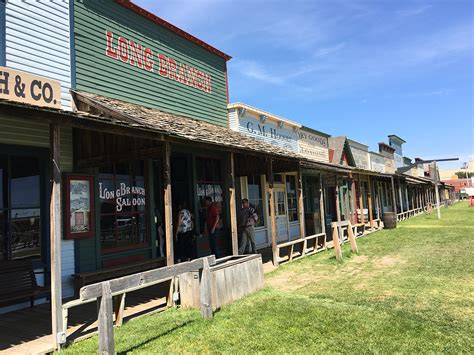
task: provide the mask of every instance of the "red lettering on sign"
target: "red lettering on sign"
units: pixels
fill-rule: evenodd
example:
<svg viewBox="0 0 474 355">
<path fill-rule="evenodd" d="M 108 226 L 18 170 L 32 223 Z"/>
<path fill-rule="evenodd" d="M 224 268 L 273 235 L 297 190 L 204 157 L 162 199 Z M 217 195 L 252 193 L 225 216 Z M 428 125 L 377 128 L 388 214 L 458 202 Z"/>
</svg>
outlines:
<svg viewBox="0 0 474 355">
<path fill-rule="evenodd" d="M 203 88 L 203 73 L 201 71 L 197 70 L 197 86 L 201 91 Z"/>
<path fill-rule="evenodd" d="M 127 63 L 128 61 L 128 41 L 127 39 L 123 37 L 119 37 L 118 41 L 119 51 L 119 56 L 121 61 Z"/>
<path fill-rule="evenodd" d="M 150 72 L 154 72 L 154 54 L 152 50 L 120 35 L 114 48 L 114 34 L 110 31 L 106 31 L 106 55 L 110 57 L 139 68 L 144 69 Z M 211 93 L 211 75 L 199 69 L 178 61 L 175 58 L 169 57 L 161 53 L 156 53 L 159 63 L 159 72 L 160 76 L 173 80 L 185 85 L 198 89 L 207 93 Z"/>
<path fill-rule="evenodd" d="M 159 61 L 159 74 L 164 77 L 167 77 L 168 75 L 168 70 L 167 65 L 168 65 L 166 56 L 160 53 L 159 55 L 158 53 Z"/>
<path fill-rule="evenodd" d="M 169 65 L 170 69 L 169 75 L 170 79 L 172 79 L 178 81 L 179 81 L 179 79 L 177 73 L 177 65 L 175 60 L 171 58 L 168 58 Z"/>
<path fill-rule="evenodd" d="M 113 37 L 113 33 L 109 31 L 106 31 L 107 42 L 106 51 L 106 55 L 112 58 L 116 59 L 118 58 L 117 49 L 112 47 Z"/>
<path fill-rule="evenodd" d="M 147 71 L 152 72 L 153 72 L 154 62 L 152 59 L 153 57 L 153 52 L 151 49 L 147 48 L 145 48 L 144 53 L 144 66 Z"/>
<path fill-rule="evenodd" d="M 187 85 L 191 86 L 196 87 L 196 74 L 195 69 L 188 65 L 187 68 L 187 73 L 188 78 Z"/>
<path fill-rule="evenodd" d="M 179 82 L 185 84 L 186 84 L 187 79 L 186 78 L 186 70 L 184 64 L 181 63 L 180 65 L 179 72 Z"/>
<path fill-rule="evenodd" d="M 130 43 L 129 41 L 131 51 L 130 56 L 130 64 L 134 66 L 138 66 L 139 68 L 143 68 L 143 60 L 142 62 L 143 54 L 143 50 L 141 45 L 137 45 L 135 42 L 130 40 Z"/>
</svg>

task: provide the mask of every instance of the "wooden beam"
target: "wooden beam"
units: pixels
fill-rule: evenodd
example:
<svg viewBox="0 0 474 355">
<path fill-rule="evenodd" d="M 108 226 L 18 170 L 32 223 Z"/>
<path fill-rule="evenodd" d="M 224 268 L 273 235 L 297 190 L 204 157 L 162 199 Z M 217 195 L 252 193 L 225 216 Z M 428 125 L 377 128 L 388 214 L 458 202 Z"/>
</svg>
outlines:
<svg viewBox="0 0 474 355">
<path fill-rule="evenodd" d="M 98 301 L 99 306 L 98 313 L 98 322 L 99 344 L 99 354 L 105 354 L 110 355 L 115 354 L 114 343 L 113 315 L 113 308 L 112 295 L 109 282 L 105 282 L 101 284 L 102 290 L 102 294 Z"/>
<path fill-rule="evenodd" d="M 342 252 L 339 237 L 339 231 L 338 233 L 339 227 L 334 223 L 331 224 L 332 230 L 332 236 L 333 244 L 335 252 L 336 259 L 339 261 L 342 261 Z"/>
<path fill-rule="evenodd" d="M 273 262 L 274 266 L 278 266 L 279 263 L 278 258 L 278 251 L 276 237 L 276 227 L 275 204 L 275 199 L 273 187 L 274 183 L 273 164 L 272 159 L 268 159 L 268 178 L 270 206 L 271 233 L 272 248 Z"/>
<path fill-rule="evenodd" d="M 358 253 L 358 249 L 356 239 L 353 233 L 353 229 L 351 224 L 349 221 L 347 230 L 348 236 L 349 242 L 350 240 L 351 248 L 352 252 L 357 253 Z"/>
<path fill-rule="evenodd" d="M 190 261 L 142 272 L 113 279 L 108 281 L 112 295 L 116 295 L 137 290 L 143 288 L 172 279 L 172 278 L 181 274 L 202 269 L 204 266 L 204 260 L 205 258 L 210 266 L 215 264 L 215 256 L 209 256 Z M 102 295 L 102 284 L 105 282 L 101 282 L 82 287 L 79 295 L 81 301 L 85 301 L 98 298 Z"/>
<path fill-rule="evenodd" d="M 297 193 L 299 212 L 299 220 L 300 238 L 306 238 L 305 221 L 304 200 L 302 175 L 301 170 L 301 168 L 299 168 L 297 174 Z"/>
<path fill-rule="evenodd" d="M 403 203 L 402 192 L 401 183 L 399 178 L 398 180 L 398 186 L 399 184 L 398 188 L 400 203 L 401 213 L 405 212 L 404 211 Z"/>
<path fill-rule="evenodd" d="M 411 209 L 410 206 L 408 194 L 408 184 L 405 184 L 405 192 L 404 190 L 405 194 L 406 206 L 406 210 L 409 211 Z"/>
<path fill-rule="evenodd" d="M 391 176 L 391 183 L 392 189 L 391 187 L 392 192 L 393 206 L 393 210 L 397 215 L 396 198 L 395 185 L 393 176 Z"/>
<path fill-rule="evenodd" d="M 359 193 L 359 208 L 360 210 L 359 223 L 365 223 L 364 211 L 363 198 L 363 194 L 361 181 L 361 177 L 362 176 L 358 175 L 358 179 Z"/>
<path fill-rule="evenodd" d="M 324 233 L 325 234 L 324 239 L 324 248 L 326 248 L 327 239 L 326 228 L 325 214 L 324 197 L 324 192 L 322 180 L 322 175 L 320 172 L 319 176 L 320 182 L 320 189 L 319 187 L 320 195 L 320 213 L 321 227 L 322 233 Z"/>
<path fill-rule="evenodd" d="M 370 228 L 373 229 L 373 220 L 372 201 L 372 188 L 370 178 L 369 176 L 368 181 L 368 203 L 368 210 L 369 214 Z"/>
<path fill-rule="evenodd" d="M 172 214 L 172 202 L 171 179 L 171 170 L 170 161 L 171 151 L 171 147 L 169 142 L 165 142 L 164 146 L 163 157 L 164 189 L 164 199 L 165 229 L 166 251 L 167 266 L 175 264 L 174 263 L 173 231 Z"/>
<path fill-rule="evenodd" d="M 212 301 L 212 282 L 209 263 L 206 257 L 203 261 L 203 268 L 201 276 L 200 291 L 200 298 L 201 314 L 204 319 L 212 319 L 213 315 L 213 311 L 212 310 L 213 306 Z"/>
<path fill-rule="evenodd" d="M 237 216 L 236 203 L 235 188 L 235 184 L 234 161 L 234 153 L 230 152 L 229 155 L 230 165 L 229 180 L 230 178 L 229 187 L 229 203 L 230 213 L 231 231 L 231 235 L 232 255 L 238 255 L 238 237 Z"/>
<path fill-rule="evenodd" d="M 53 341 L 54 349 L 59 349 L 61 344 L 65 342 L 66 331 L 63 324 L 62 303 L 61 246 L 62 231 L 61 218 L 61 182 L 60 159 L 60 126 L 57 124 L 50 124 L 50 131 L 51 173 L 52 181 L 50 203 L 50 259 L 51 281 L 51 307 L 52 327 Z"/>
<path fill-rule="evenodd" d="M 335 188 L 336 194 L 336 212 L 337 222 L 341 222 L 341 213 L 340 208 L 339 189 L 339 183 L 337 175 L 336 176 L 336 190 Z M 341 235 L 341 230 L 339 226 L 338 234 Z"/>
</svg>

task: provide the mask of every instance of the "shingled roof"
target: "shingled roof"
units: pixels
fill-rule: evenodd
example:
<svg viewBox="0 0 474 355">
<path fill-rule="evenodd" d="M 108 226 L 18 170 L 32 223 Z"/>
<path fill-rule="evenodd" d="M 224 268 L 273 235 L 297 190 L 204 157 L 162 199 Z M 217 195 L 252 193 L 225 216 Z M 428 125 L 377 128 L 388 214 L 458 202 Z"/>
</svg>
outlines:
<svg viewBox="0 0 474 355">
<path fill-rule="evenodd" d="M 295 153 L 264 142 L 234 131 L 226 127 L 216 125 L 180 115 L 162 111 L 158 109 L 143 106 L 126 102 L 116 99 L 86 92 L 78 91 L 74 91 L 73 96 L 76 101 L 82 102 L 93 108 L 94 114 L 102 114 L 106 116 L 111 116 L 123 124 L 127 124 L 133 127 L 147 128 L 164 135 L 185 140 L 210 144 L 228 148 L 256 152 L 263 154 L 275 155 L 287 158 L 302 159 L 302 157 Z"/>
</svg>

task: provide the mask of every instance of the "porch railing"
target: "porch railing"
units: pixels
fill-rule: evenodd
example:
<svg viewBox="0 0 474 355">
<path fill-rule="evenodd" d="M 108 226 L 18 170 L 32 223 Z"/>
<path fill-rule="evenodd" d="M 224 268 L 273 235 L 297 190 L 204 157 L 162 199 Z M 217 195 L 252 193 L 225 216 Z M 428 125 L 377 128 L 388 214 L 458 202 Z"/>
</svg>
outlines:
<svg viewBox="0 0 474 355">
<path fill-rule="evenodd" d="M 68 302 L 62 305 L 63 317 L 63 332 L 64 336 L 63 343 L 66 343 L 66 337 L 68 310 L 71 308 L 95 301 L 98 303 L 98 316 L 99 350 L 99 354 L 114 354 L 113 314 L 115 313 L 115 322 L 118 327 L 122 324 L 125 305 L 125 295 L 130 292 L 149 287 L 162 283 L 175 280 L 177 276 L 185 273 L 203 270 L 200 273 L 200 305 L 202 317 L 207 319 L 212 318 L 212 298 L 210 266 L 216 264 L 216 260 L 214 255 L 202 258 L 187 262 L 134 274 L 85 286 L 80 289 L 80 294 L 79 299 Z M 117 306 L 113 312 L 113 297 L 118 298 Z M 169 295 L 173 297 L 172 290 Z"/>
</svg>

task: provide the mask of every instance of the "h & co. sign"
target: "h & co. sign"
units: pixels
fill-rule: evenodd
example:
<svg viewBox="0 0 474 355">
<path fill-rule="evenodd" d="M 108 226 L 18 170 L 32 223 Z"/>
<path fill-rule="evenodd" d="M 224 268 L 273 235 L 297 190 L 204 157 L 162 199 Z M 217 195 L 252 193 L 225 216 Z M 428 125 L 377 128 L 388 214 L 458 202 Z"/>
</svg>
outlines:
<svg viewBox="0 0 474 355">
<path fill-rule="evenodd" d="M 61 109 L 61 100 L 60 98 L 61 92 L 60 81 L 38 76 L 28 73 L 0 66 L 0 99 L 23 103 L 37 106 Z"/>
</svg>

